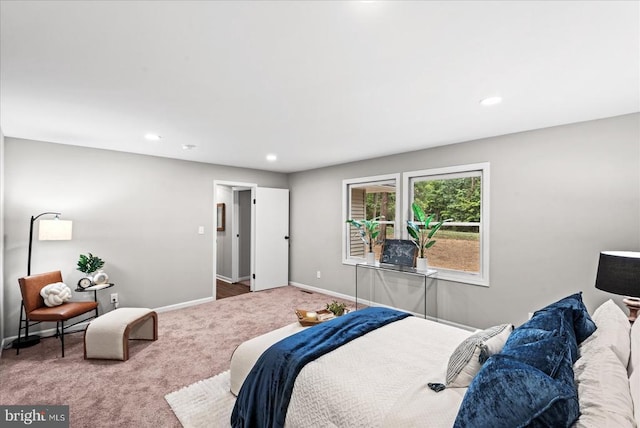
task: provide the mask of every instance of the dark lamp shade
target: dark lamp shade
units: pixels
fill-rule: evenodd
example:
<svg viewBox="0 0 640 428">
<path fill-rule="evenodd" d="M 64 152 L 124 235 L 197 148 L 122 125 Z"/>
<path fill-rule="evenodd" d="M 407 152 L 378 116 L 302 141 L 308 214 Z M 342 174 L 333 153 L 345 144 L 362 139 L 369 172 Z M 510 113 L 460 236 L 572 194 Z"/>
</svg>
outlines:
<svg viewBox="0 0 640 428">
<path fill-rule="evenodd" d="M 640 252 L 616 251 L 605 251 L 600 253 L 599 262 L 595 286 L 599 289 L 611 293 L 633 297 L 640 297 Z"/>
</svg>

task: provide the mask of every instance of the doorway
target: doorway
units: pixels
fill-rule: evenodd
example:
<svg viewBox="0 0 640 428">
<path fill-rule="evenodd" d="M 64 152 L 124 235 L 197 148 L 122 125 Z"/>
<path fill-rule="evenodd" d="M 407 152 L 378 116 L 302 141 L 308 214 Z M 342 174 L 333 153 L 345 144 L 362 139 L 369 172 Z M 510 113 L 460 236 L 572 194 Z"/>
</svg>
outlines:
<svg viewBox="0 0 640 428">
<path fill-rule="evenodd" d="M 214 180 L 214 213 L 213 224 L 217 226 L 216 234 L 213 245 L 214 252 L 213 269 L 214 276 L 213 297 L 217 298 L 217 284 L 218 280 L 231 284 L 249 280 L 251 292 L 288 285 L 289 190 L 259 187 L 252 183 L 229 182 Z"/>
<path fill-rule="evenodd" d="M 232 190 L 232 213 L 231 272 L 231 282 L 244 284 L 250 287 L 251 271 L 251 232 L 252 228 L 251 199 L 251 188 L 235 187 Z"/>
</svg>

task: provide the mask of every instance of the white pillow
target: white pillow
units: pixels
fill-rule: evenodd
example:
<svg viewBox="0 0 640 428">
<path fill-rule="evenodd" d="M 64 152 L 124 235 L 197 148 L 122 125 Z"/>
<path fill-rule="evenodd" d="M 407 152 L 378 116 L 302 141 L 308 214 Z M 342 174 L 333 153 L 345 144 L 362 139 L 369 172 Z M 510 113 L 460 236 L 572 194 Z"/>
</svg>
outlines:
<svg viewBox="0 0 640 428">
<path fill-rule="evenodd" d="M 596 347 L 594 351 L 579 358 L 574 365 L 574 378 L 577 386 L 580 410 L 581 414 L 574 427 L 614 427 L 618 428 L 631 427 L 636 427 L 634 419 L 634 410 L 626 369 L 619 361 L 618 357 L 610 347 Z"/>
<path fill-rule="evenodd" d="M 447 369 L 446 382 L 446 387 L 468 387 L 473 379 L 481 368 L 483 363 L 492 355 L 499 353 L 513 330 L 513 325 L 507 324 L 502 324 L 476 333 L 464 340 L 454 351 L 449 360 Z"/>
<path fill-rule="evenodd" d="M 580 345 L 580 351 L 581 355 L 593 352 L 593 348 L 606 347 L 611 348 L 625 368 L 628 366 L 631 346 L 630 339 L 630 334 L 631 324 L 622 309 L 610 299 L 595 310 L 592 318 L 598 329 Z"/>
<path fill-rule="evenodd" d="M 71 299 L 72 294 L 70 288 L 65 284 L 61 282 L 59 282 L 46 285 L 41 289 L 40 294 L 43 297 L 45 305 L 49 307 L 53 307 L 58 306 L 67 301 Z"/>
</svg>

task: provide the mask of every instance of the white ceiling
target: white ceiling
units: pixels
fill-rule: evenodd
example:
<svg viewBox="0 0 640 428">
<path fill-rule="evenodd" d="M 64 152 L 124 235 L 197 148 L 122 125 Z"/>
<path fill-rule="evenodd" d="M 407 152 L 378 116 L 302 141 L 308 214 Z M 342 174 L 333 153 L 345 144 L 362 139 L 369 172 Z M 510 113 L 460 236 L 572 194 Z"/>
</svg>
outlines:
<svg viewBox="0 0 640 428">
<path fill-rule="evenodd" d="M 636 1 L 448 1 L 413 2 L 173 1 L 1 1 L 0 12 L 0 125 L 6 136 L 268 170 L 290 172 L 463 141 L 640 111 L 640 3 Z M 493 95 L 503 96 L 503 104 L 483 108 L 478 100 Z M 160 142 L 148 142 L 142 137 L 150 131 L 162 135 Z M 269 163 L 264 156 L 275 152 L 279 160 Z M 184 143 L 198 146 L 190 151 L 182 150 Z"/>
</svg>

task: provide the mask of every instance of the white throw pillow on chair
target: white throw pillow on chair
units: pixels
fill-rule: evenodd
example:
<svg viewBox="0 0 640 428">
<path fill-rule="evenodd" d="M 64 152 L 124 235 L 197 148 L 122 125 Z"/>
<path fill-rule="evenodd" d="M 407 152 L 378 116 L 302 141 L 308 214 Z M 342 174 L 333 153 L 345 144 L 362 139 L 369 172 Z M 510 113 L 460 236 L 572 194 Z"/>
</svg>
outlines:
<svg viewBox="0 0 640 428">
<path fill-rule="evenodd" d="M 41 289 L 40 294 L 43 297 L 45 305 L 49 307 L 53 307 L 58 306 L 67 301 L 71 299 L 72 294 L 70 289 L 65 283 L 60 282 L 47 285 Z"/>
</svg>

